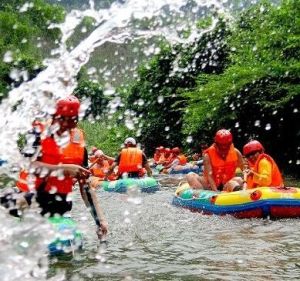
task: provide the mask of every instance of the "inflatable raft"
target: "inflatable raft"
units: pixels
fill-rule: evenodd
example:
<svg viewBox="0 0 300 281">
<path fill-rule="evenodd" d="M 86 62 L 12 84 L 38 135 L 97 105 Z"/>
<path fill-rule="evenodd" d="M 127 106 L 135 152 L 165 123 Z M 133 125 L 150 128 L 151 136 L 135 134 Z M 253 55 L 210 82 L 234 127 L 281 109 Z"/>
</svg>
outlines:
<svg viewBox="0 0 300 281">
<path fill-rule="evenodd" d="M 48 246 L 48 250 L 50 255 L 58 255 L 72 253 L 77 250 L 82 248 L 83 244 L 83 234 L 79 231 L 75 222 L 72 218 L 68 217 L 51 217 L 47 220 L 52 224 L 54 228 L 56 233 L 56 237 Z"/>
<path fill-rule="evenodd" d="M 191 172 L 193 172 L 199 174 L 202 170 L 201 171 L 200 167 L 196 166 L 198 167 L 192 168 L 185 168 L 180 170 L 176 170 L 172 169 L 169 173 L 170 174 L 187 174 Z"/>
<path fill-rule="evenodd" d="M 286 218 L 295 218 L 300 217 L 300 189 L 293 187 L 278 188 L 270 187 L 263 187 L 233 192 L 217 192 L 205 190 L 194 190 L 189 187 L 188 184 L 182 184 L 176 191 L 172 203 L 173 205 L 178 206 L 206 214 L 227 215 L 231 215 L 238 218 L 267 218 L 267 217 L 275 219 Z"/>
<path fill-rule="evenodd" d="M 139 188 L 141 192 L 146 192 L 151 193 L 155 192 L 159 190 L 160 186 L 159 182 L 155 179 L 151 177 L 145 177 L 143 178 L 127 178 L 121 179 L 114 181 L 103 181 L 100 185 L 105 191 L 114 192 L 124 193 L 128 191 L 131 188 Z"/>
<path fill-rule="evenodd" d="M 170 169 L 169 173 L 167 174 L 187 174 L 191 172 L 193 172 L 198 174 L 203 171 L 202 170 L 199 166 L 193 165 L 197 167 L 189 168 L 191 167 L 183 168 L 179 170 Z M 156 167 L 152 168 L 153 172 L 153 174 L 157 175 L 161 173 L 161 172 L 164 168 L 164 166 L 162 165 L 157 165 Z"/>
</svg>

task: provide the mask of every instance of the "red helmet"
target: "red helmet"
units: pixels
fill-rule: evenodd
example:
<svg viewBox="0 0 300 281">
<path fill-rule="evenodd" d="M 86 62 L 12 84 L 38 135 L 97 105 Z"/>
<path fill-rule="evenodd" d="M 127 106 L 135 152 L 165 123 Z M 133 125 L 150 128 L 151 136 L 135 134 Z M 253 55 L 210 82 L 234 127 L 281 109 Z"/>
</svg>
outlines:
<svg viewBox="0 0 300 281">
<path fill-rule="evenodd" d="M 165 149 L 163 146 L 160 146 L 159 149 L 159 151 L 163 152 Z"/>
<path fill-rule="evenodd" d="M 65 98 L 59 99 L 57 102 L 56 107 L 56 111 L 55 115 L 57 115 L 69 117 L 73 117 L 78 116 L 79 112 L 80 104 L 79 100 L 74 96 L 72 95 Z"/>
<path fill-rule="evenodd" d="M 166 153 L 171 153 L 171 149 L 169 148 L 165 148 L 164 151 Z"/>
<path fill-rule="evenodd" d="M 173 148 L 172 149 L 172 153 L 177 154 L 179 154 L 181 152 L 179 147 L 175 147 Z"/>
<path fill-rule="evenodd" d="M 255 152 L 259 152 L 264 150 L 264 148 L 262 144 L 258 141 L 257 140 L 253 140 L 244 145 L 243 149 L 243 153 L 245 156 Z"/>
<path fill-rule="evenodd" d="M 230 131 L 225 129 L 220 129 L 222 130 L 218 130 L 215 135 L 214 139 L 215 143 L 220 144 L 231 144 L 233 139 L 232 135 Z"/>
<path fill-rule="evenodd" d="M 91 148 L 91 152 L 94 153 L 98 150 L 98 148 L 94 146 Z"/>
</svg>

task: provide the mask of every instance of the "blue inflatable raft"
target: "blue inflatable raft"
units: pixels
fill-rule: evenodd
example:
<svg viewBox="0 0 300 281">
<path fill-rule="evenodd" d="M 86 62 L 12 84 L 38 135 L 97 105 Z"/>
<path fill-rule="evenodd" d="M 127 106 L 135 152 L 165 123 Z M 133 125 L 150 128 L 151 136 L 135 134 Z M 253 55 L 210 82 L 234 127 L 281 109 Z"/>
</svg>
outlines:
<svg viewBox="0 0 300 281">
<path fill-rule="evenodd" d="M 278 188 L 274 187 L 262 187 L 232 192 L 218 192 L 206 190 L 195 190 L 190 188 L 188 184 L 182 184 L 176 191 L 172 203 L 173 205 L 189 209 L 193 211 L 200 212 L 205 214 L 226 215 L 231 215 L 237 218 L 265 218 L 269 217 L 274 219 L 287 218 L 300 218 L 300 189 L 293 187 Z"/>
</svg>

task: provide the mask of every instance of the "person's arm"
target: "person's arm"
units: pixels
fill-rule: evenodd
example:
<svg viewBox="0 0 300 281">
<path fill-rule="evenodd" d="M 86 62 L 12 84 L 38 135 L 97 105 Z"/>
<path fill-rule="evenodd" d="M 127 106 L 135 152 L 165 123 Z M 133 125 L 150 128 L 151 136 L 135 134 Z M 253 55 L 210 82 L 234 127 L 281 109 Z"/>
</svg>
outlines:
<svg viewBox="0 0 300 281">
<path fill-rule="evenodd" d="M 79 181 L 79 183 L 81 196 L 85 204 L 89 209 L 93 218 L 95 221 L 97 228 L 96 233 L 99 239 L 100 240 L 104 241 L 106 236 L 108 232 L 108 224 L 104 215 L 104 213 L 101 207 L 98 199 L 94 189 L 90 187 L 86 179 L 83 179 Z"/>
<path fill-rule="evenodd" d="M 242 172 L 246 167 L 247 166 L 245 161 L 241 153 L 238 149 L 235 148 L 235 150 L 237 154 L 238 159 L 237 160 L 237 167 L 241 169 Z"/>
<path fill-rule="evenodd" d="M 115 158 L 112 157 L 105 154 L 103 156 L 106 160 L 111 161 L 115 161 Z"/>
<path fill-rule="evenodd" d="M 108 176 L 112 175 L 111 174 L 114 170 L 117 165 L 118 167 L 118 163 L 116 162 L 114 162 L 110 167 L 105 175 L 104 181 L 105 180 L 107 180 Z"/>
<path fill-rule="evenodd" d="M 207 175 L 210 188 L 214 191 L 217 191 L 217 187 L 212 175 L 213 175 L 212 168 L 209 156 L 208 154 L 204 154 L 203 159 L 204 167 L 204 171 L 205 171 Z"/>
<path fill-rule="evenodd" d="M 44 173 L 47 172 L 47 174 L 43 176 L 51 175 L 50 174 L 51 172 L 56 171 L 62 170 L 66 175 L 73 177 L 80 177 L 78 178 L 84 177 L 90 174 L 90 171 L 78 165 L 74 164 L 57 164 L 59 165 L 45 163 L 40 161 L 34 161 L 31 165 L 31 167 L 35 169 L 36 171 L 40 171 L 40 173 Z"/>
<path fill-rule="evenodd" d="M 145 154 L 143 152 L 142 157 L 142 166 L 146 169 L 147 173 L 147 174 L 150 178 L 152 175 L 152 171 L 148 162 L 148 160 Z"/>
<path fill-rule="evenodd" d="M 266 159 L 262 159 L 259 161 L 258 168 L 258 173 L 251 171 L 253 174 L 253 182 L 257 184 L 259 186 L 270 186 L 270 185 L 272 181 L 272 163 Z"/>
<path fill-rule="evenodd" d="M 144 167 L 145 167 L 145 168 L 147 172 L 147 174 L 150 178 L 152 175 L 152 171 L 148 162 L 147 162 Z"/>
<path fill-rule="evenodd" d="M 165 166 L 166 169 L 173 168 L 178 165 L 180 164 L 180 163 L 179 159 L 175 158 L 172 162 Z"/>
</svg>

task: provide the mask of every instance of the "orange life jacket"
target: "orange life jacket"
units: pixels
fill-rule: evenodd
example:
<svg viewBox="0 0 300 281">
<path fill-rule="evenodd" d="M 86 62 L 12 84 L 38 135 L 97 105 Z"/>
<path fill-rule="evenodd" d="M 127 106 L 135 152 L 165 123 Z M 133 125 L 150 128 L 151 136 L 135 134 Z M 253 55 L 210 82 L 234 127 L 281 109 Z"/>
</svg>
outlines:
<svg viewBox="0 0 300 281">
<path fill-rule="evenodd" d="M 53 137 L 47 137 L 41 141 L 41 157 L 40 161 L 49 164 L 57 165 L 60 164 L 73 164 L 82 165 L 84 160 L 84 148 L 85 144 L 83 132 L 79 129 L 76 128 L 70 131 L 70 140 L 68 145 L 64 147 L 59 147 Z M 29 172 L 24 170 L 20 172 L 19 179 L 17 183 L 17 187 L 22 191 L 28 191 L 34 189 L 38 189 L 41 184 L 45 181 L 45 191 L 50 192 L 65 194 L 72 192 L 73 182 L 73 178 L 65 175 L 60 178 L 50 175 L 45 178 L 41 178 L 36 176 L 34 181 L 30 180 L 34 176 L 27 173 Z"/>
<path fill-rule="evenodd" d="M 153 159 L 155 162 L 156 164 L 158 162 L 161 156 L 161 153 L 154 153 L 153 158 Z"/>
<path fill-rule="evenodd" d="M 272 157 L 267 154 L 263 153 L 261 154 L 260 154 L 254 165 L 255 166 L 250 167 L 252 168 L 254 172 L 259 173 L 258 169 L 260 161 L 263 159 L 265 159 L 270 162 L 272 167 L 271 182 L 269 186 L 276 187 L 283 187 L 284 185 L 282 176 L 280 171 L 276 163 Z M 247 177 L 247 187 L 250 188 L 254 188 L 259 186 L 258 184 L 253 181 L 253 174 Z"/>
<path fill-rule="evenodd" d="M 220 157 L 214 144 L 207 149 L 206 149 L 204 153 L 207 153 L 209 156 L 212 168 L 212 176 L 217 186 L 226 184 L 227 182 L 235 176 L 235 172 L 237 167 L 238 160 L 238 156 L 233 145 L 232 144 L 230 148 L 225 160 Z M 208 181 L 208 176 L 207 171 L 204 171 L 204 176 Z"/>
<path fill-rule="evenodd" d="M 185 155 L 181 154 L 177 156 L 178 161 L 179 159 L 179 164 L 182 165 L 183 165 L 187 164 L 188 160 L 187 162 L 187 157 Z"/>
<path fill-rule="evenodd" d="M 110 166 L 108 161 L 107 160 L 103 160 L 101 164 L 96 163 L 91 169 L 91 171 L 92 175 L 100 178 L 104 178 L 106 175 L 106 174 L 109 170 Z"/>
<path fill-rule="evenodd" d="M 129 147 L 127 148 L 123 148 L 121 152 L 120 160 L 118 168 L 119 175 L 120 174 L 127 172 L 139 172 L 142 168 L 142 159 L 143 151 L 135 147 Z"/>
</svg>

